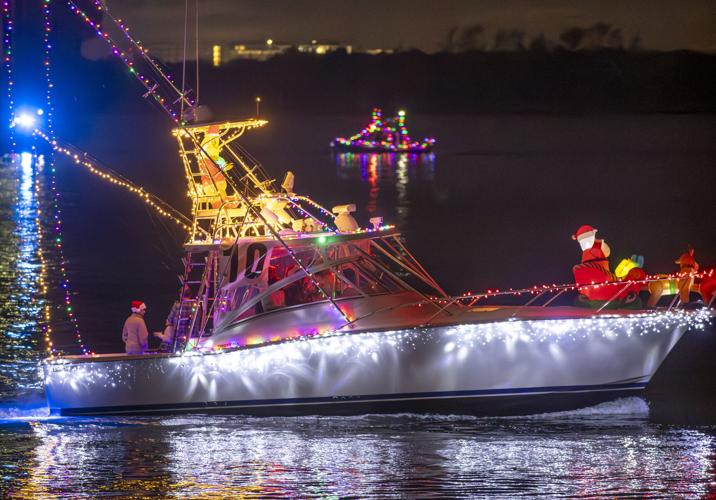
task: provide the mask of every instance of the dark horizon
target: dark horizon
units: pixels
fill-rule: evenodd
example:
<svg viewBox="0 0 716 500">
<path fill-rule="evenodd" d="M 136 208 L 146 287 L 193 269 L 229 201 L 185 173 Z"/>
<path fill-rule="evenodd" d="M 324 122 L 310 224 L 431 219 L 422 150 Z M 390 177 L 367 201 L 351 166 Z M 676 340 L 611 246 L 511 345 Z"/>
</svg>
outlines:
<svg viewBox="0 0 716 500">
<path fill-rule="evenodd" d="M 485 39 L 494 40 L 498 31 L 523 33 L 528 40 L 543 35 L 548 39 L 558 40 L 561 33 L 572 28 L 586 29 L 599 23 L 605 23 L 620 31 L 626 41 L 638 36 L 644 48 L 651 50 L 690 50 L 709 53 L 716 51 L 716 4 L 708 0 L 692 0 L 687 2 L 638 0 L 629 2 L 590 0 L 578 2 L 567 0 L 507 0 L 500 2 L 485 0 L 453 0 L 437 3 L 419 0 L 394 0 L 389 3 L 371 0 L 341 2 L 340 8 L 328 0 L 269 0 L 265 1 L 203 0 L 199 2 L 199 24 L 201 50 L 205 53 L 214 44 L 263 41 L 268 38 L 289 44 L 307 43 L 314 39 L 352 44 L 364 48 L 414 48 L 429 53 L 441 51 L 452 29 L 460 30 L 479 25 L 484 31 Z M 109 0 L 108 5 L 114 16 L 124 19 L 134 32 L 150 49 L 167 44 L 183 45 L 184 2 L 173 0 L 150 1 L 144 0 Z M 190 32 L 193 36 L 194 2 L 189 2 Z"/>
</svg>

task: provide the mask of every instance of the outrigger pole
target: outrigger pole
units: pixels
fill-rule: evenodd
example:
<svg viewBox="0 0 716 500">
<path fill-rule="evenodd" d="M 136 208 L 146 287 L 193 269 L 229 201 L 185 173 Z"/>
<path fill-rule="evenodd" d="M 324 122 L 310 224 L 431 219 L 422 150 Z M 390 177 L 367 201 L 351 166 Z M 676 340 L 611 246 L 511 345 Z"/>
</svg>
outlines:
<svg viewBox="0 0 716 500">
<path fill-rule="evenodd" d="M 75 162 L 84 166 L 94 174 L 106 179 L 115 184 L 123 186 L 153 207 L 162 215 L 171 219 L 187 231 L 191 230 L 192 221 L 176 208 L 156 195 L 147 191 L 112 169 L 103 165 L 96 159 L 72 145 L 56 138 L 52 139 L 40 129 L 35 129 L 33 133 L 46 141 L 55 151 L 63 154 Z M 204 228 L 197 228 L 204 233 Z"/>
</svg>

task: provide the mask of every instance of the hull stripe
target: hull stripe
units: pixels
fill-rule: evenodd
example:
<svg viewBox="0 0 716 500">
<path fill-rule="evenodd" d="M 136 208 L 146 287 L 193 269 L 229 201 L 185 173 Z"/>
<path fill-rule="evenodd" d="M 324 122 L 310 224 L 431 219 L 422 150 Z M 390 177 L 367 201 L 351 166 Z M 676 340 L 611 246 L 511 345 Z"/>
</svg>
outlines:
<svg viewBox="0 0 716 500">
<path fill-rule="evenodd" d="M 627 390 L 640 390 L 646 388 L 647 382 L 569 386 L 554 386 L 527 388 L 515 388 L 434 392 L 322 397 L 220 401 L 114 406 L 88 407 L 74 408 L 51 407 L 52 411 L 75 415 L 159 412 L 176 410 L 181 412 L 239 408 L 282 407 L 298 405 L 327 405 L 336 404 L 426 400 L 457 398 L 472 398 L 504 396 L 534 395 L 560 393 L 580 393 Z"/>
</svg>

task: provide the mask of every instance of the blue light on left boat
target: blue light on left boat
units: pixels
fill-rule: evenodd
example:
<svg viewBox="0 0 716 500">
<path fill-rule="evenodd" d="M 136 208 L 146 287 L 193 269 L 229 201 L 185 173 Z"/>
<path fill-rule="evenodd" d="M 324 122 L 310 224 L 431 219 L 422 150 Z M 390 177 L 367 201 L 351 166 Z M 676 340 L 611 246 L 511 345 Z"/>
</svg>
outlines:
<svg viewBox="0 0 716 500">
<path fill-rule="evenodd" d="M 21 112 L 15 116 L 12 122 L 12 126 L 23 129 L 28 130 L 34 128 L 36 123 L 36 118 L 32 114 L 25 112 Z"/>
</svg>

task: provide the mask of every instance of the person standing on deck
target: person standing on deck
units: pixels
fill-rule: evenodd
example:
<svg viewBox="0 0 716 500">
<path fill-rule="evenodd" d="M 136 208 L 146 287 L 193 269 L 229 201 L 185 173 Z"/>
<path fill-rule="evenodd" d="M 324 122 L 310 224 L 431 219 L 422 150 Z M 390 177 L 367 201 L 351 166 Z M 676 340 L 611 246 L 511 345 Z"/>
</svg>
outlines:
<svg viewBox="0 0 716 500">
<path fill-rule="evenodd" d="M 146 305 L 141 301 L 132 301 L 131 306 L 132 314 L 126 319 L 122 333 L 122 339 L 125 343 L 125 350 L 126 354 L 133 355 L 143 354 L 148 347 L 148 331 L 144 320 L 144 316 L 146 311 Z"/>
</svg>

